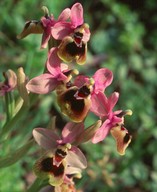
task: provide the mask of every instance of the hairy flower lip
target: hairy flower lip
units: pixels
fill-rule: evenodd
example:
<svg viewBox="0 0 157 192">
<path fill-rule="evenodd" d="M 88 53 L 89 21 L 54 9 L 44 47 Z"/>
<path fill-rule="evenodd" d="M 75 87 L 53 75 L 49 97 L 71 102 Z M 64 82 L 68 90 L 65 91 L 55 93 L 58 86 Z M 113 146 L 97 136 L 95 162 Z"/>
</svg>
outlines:
<svg viewBox="0 0 157 192">
<path fill-rule="evenodd" d="M 121 155 L 125 155 L 125 151 L 129 144 L 130 144 L 132 137 L 128 132 L 128 130 L 124 127 L 121 125 L 119 125 L 110 129 L 112 130 L 110 131 L 116 142 L 117 148 L 118 153 Z"/>
<path fill-rule="evenodd" d="M 58 48 L 58 54 L 59 58 L 63 60 L 65 62 L 69 62 L 67 63 L 74 61 L 76 61 L 76 63 L 81 65 L 85 63 L 86 59 L 87 45 L 87 44 L 82 41 L 79 40 L 79 44 L 76 39 L 77 38 L 75 38 L 71 36 L 66 36 L 61 42 Z"/>
</svg>

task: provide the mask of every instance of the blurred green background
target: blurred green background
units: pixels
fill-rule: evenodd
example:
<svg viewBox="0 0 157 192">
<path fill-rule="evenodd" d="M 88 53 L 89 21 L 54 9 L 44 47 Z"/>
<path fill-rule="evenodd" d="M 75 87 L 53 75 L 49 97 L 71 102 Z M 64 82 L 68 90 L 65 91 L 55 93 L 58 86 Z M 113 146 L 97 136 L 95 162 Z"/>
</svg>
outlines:
<svg viewBox="0 0 157 192">
<path fill-rule="evenodd" d="M 103 142 L 96 145 L 89 143 L 81 146 L 88 160 L 88 167 L 85 171 L 81 180 L 76 181 L 78 188 L 82 188 L 86 192 L 156 192 L 157 188 L 157 104 L 156 100 L 157 98 L 157 7 L 156 0 L 145 1 L 141 0 L 97 0 L 95 1 L 83 0 L 78 2 L 82 3 L 84 10 L 84 16 L 85 20 L 90 26 L 91 34 L 91 38 L 88 44 L 88 56 L 87 65 L 79 67 L 79 69 L 91 75 L 98 69 L 102 67 L 106 67 L 112 70 L 114 74 L 114 79 L 112 84 L 107 90 L 107 94 L 117 91 L 121 94 L 116 109 L 132 109 L 133 115 L 125 118 L 125 126 L 133 137 L 132 141 L 126 152 L 126 156 L 119 156 L 116 151 L 115 143 L 110 134 Z M 42 73 L 44 64 L 47 56 L 47 50 L 40 50 L 41 35 L 32 35 L 22 40 L 17 40 L 16 35 L 20 33 L 26 20 L 39 19 L 43 14 L 41 10 L 41 6 L 46 5 L 56 18 L 63 8 L 72 6 L 76 1 L 68 0 L 21 0 L 0 0 L 0 81 L 3 81 L 2 72 L 10 68 L 16 71 L 18 67 L 23 67 L 27 75 L 31 78 Z M 37 102 L 23 118 L 22 117 L 17 126 L 12 132 L 8 140 L 0 143 L 0 157 L 3 157 L 23 145 L 31 135 L 32 129 L 37 126 L 46 127 L 49 121 L 51 115 L 57 115 L 58 127 L 62 127 L 66 120 L 59 113 L 58 109 L 55 108 L 51 94 L 40 97 Z M 32 167 L 35 161 L 39 156 L 39 148 L 35 143 L 28 153 L 19 161 L 15 164 L 6 168 L 0 169 L 0 192 L 21 192 L 26 191 L 27 187 L 31 184 L 34 178 L 32 174 Z M 5 108 L 2 96 L 0 99 L 0 113 L 2 116 Z M 91 114 L 85 124 L 89 125 L 97 119 Z M 22 129 L 22 136 L 20 133 Z"/>
</svg>

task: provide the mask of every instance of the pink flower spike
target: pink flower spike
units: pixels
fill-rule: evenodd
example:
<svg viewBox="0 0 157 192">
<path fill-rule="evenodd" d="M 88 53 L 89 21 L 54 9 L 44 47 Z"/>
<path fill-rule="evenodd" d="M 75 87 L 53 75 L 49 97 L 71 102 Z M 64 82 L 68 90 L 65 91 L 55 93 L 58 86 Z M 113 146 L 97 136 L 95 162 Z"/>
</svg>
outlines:
<svg viewBox="0 0 157 192">
<path fill-rule="evenodd" d="M 76 3 L 72 6 L 71 11 L 71 18 L 72 26 L 75 28 L 83 24 L 84 21 L 83 16 L 83 8 L 81 4 L 80 3 Z"/>
<path fill-rule="evenodd" d="M 102 68 L 102 69 L 97 70 L 93 77 L 93 78 L 95 82 L 95 91 L 93 92 L 98 93 L 99 91 L 104 92 L 104 91 L 106 88 L 107 87 L 112 83 L 113 77 L 112 71 L 106 68 Z"/>
<path fill-rule="evenodd" d="M 33 131 L 33 136 L 35 140 L 38 144 L 38 145 L 47 150 L 57 149 L 56 148 L 57 145 L 56 140 L 60 138 L 51 130 L 43 128 L 35 128 Z"/>
<path fill-rule="evenodd" d="M 46 73 L 44 74 L 43 74 L 32 79 L 27 83 L 26 87 L 28 91 L 38 94 L 46 94 L 54 90 L 58 84 L 58 83 L 57 79 L 52 76 L 51 74 Z"/>
</svg>

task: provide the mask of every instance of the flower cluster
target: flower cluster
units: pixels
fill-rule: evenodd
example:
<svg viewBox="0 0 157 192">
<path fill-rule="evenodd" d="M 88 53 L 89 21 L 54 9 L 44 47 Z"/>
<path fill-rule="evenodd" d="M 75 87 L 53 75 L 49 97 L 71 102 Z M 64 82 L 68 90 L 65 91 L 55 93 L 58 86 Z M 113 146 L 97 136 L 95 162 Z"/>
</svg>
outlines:
<svg viewBox="0 0 157 192">
<path fill-rule="evenodd" d="M 12 71 L 8 71 L 5 76 L 7 80 L 3 83 L 0 83 L 0 94 L 3 95 L 7 92 L 15 88 L 17 82 L 17 86 L 21 93 L 21 96 L 26 104 L 28 101 L 29 93 L 42 94 L 48 94 L 55 91 L 58 105 L 62 114 L 66 116 L 69 120 L 62 130 L 61 134 L 57 133 L 55 123 L 55 119 L 54 117 L 49 128 L 44 128 L 38 127 L 33 130 L 33 135 L 35 140 L 44 150 L 43 156 L 37 160 L 34 166 L 34 171 L 37 176 L 44 179 L 47 178 L 50 185 L 54 186 L 56 192 L 63 191 L 76 191 L 73 179 L 76 178 L 80 178 L 82 170 L 87 167 L 87 162 L 85 157 L 78 146 L 83 143 L 90 141 L 94 144 L 98 143 L 104 140 L 106 136 L 110 133 L 116 141 L 117 150 L 120 155 L 125 155 L 125 150 L 131 141 L 131 137 L 124 125 L 124 116 L 133 114 L 130 109 L 125 111 L 119 110 L 115 111 L 113 110 L 119 98 L 119 93 L 115 92 L 108 96 L 105 93 L 106 88 L 111 85 L 113 79 L 113 75 L 112 71 L 106 68 L 98 69 L 91 77 L 80 74 L 77 69 L 77 65 L 72 65 L 75 63 L 81 65 L 85 64 L 87 55 L 87 44 L 90 38 L 90 30 L 88 24 L 84 23 L 83 12 L 83 8 L 80 3 L 76 3 L 70 8 L 65 8 L 56 20 L 52 14 L 51 15 L 46 7 L 43 7 L 44 15 L 39 21 L 34 20 L 30 21 L 27 21 L 23 30 L 17 37 L 21 39 L 30 34 L 42 34 L 41 48 L 49 47 L 47 59 L 44 67 L 44 73 L 38 76 L 28 80 L 21 68 L 19 71 L 17 77 Z M 85 129 L 84 122 L 90 112 L 94 113 L 99 119 L 99 120 Z"/>
</svg>

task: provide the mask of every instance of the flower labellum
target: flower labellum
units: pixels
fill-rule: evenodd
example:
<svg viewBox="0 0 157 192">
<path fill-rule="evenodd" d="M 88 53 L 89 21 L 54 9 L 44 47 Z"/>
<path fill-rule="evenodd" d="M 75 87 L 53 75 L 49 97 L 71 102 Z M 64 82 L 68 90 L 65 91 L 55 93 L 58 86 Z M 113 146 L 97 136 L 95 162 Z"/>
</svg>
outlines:
<svg viewBox="0 0 157 192">
<path fill-rule="evenodd" d="M 90 98 L 88 97 L 89 95 L 81 99 L 77 99 L 75 96 L 75 95 L 78 90 L 78 88 L 74 86 L 75 87 L 72 87 L 62 94 L 58 95 L 57 100 L 63 114 L 68 116 L 72 121 L 77 122 L 82 122 L 86 116 L 90 108 L 91 102 Z"/>
<path fill-rule="evenodd" d="M 66 163 L 65 158 L 67 155 L 68 150 L 71 148 L 71 145 L 68 143 L 64 145 L 59 145 L 56 150 L 55 153 L 56 154 L 47 155 L 37 161 L 34 166 L 34 171 L 37 176 L 43 178 L 49 178 L 49 182 L 52 186 L 56 186 L 60 185 L 63 181 L 63 179 L 65 172 Z"/>
<path fill-rule="evenodd" d="M 93 86 L 93 80 L 89 81 L 89 84 L 85 84 L 81 87 L 79 89 L 77 86 L 73 86 L 68 89 L 64 92 L 60 92 L 57 97 L 58 103 L 61 109 L 62 113 L 68 116 L 72 121 L 77 122 L 82 122 L 85 118 L 86 117 L 91 105 L 91 101 L 90 96 Z"/>
<path fill-rule="evenodd" d="M 132 137 L 128 132 L 127 129 L 122 126 L 118 125 L 120 126 L 113 127 L 110 131 L 112 135 L 116 141 L 117 145 L 117 150 L 120 155 L 124 155 L 125 153 L 125 151 L 131 141 Z"/>
<path fill-rule="evenodd" d="M 68 62 L 72 62 L 74 60 L 79 64 L 81 65 L 85 63 L 86 59 L 87 49 L 87 44 L 83 39 L 84 32 L 87 27 L 87 24 L 85 24 L 75 30 L 71 35 L 65 37 L 62 41 L 58 48 L 58 55 L 63 61 Z"/>
<path fill-rule="evenodd" d="M 35 163 L 34 167 L 34 171 L 36 175 L 40 178 L 46 179 L 44 178 L 49 178 L 49 181 L 50 185 L 54 186 L 58 186 L 58 185 L 62 184 L 64 175 L 65 165 L 66 165 L 64 160 L 61 162 L 59 166 L 55 165 L 54 164 L 54 156 L 46 156 L 48 157 L 44 157 L 40 159 Z"/>
</svg>

